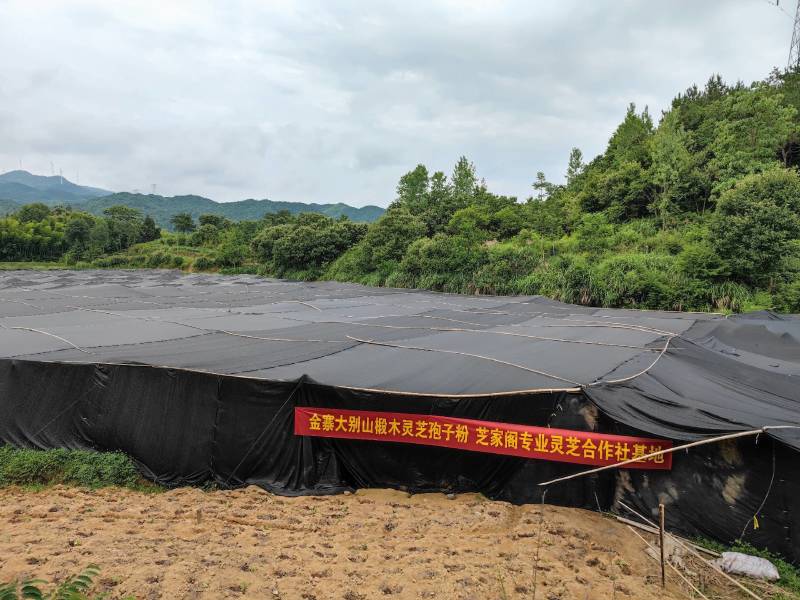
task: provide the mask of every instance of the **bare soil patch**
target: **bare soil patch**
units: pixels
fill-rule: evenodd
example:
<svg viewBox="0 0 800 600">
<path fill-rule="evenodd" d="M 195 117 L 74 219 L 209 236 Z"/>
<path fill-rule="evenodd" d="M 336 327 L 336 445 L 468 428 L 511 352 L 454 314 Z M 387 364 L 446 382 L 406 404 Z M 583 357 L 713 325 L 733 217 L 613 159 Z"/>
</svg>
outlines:
<svg viewBox="0 0 800 600">
<path fill-rule="evenodd" d="M 101 567 L 98 589 L 109 591 L 109 598 L 276 598 L 299 599 L 444 598 L 449 599 L 532 598 L 535 556 L 539 550 L 536 597 L 542 600 L 612 598 L 641 600 L 683 597 L 675 586 L 663 593 L 658 582 L 658 565 L 645 554 L 643 543 L 622 524 L 596 513 L 546 505 L 513 506 L 474 495 L 460 495 L 450 499 L 440 494 L 411 495 L 393 490 L 364 490 L 352 495 L 289 498 L 272 495 L 254 487 L 235 491 L 204 492 L 190 487 L 153 495 L 117 488 L 92 490 L 59 486 L 36 492 L 13 488 L 0 489 L 0 581 L 34 575 L 55 582 L 94 563 Z"/>
</svg>

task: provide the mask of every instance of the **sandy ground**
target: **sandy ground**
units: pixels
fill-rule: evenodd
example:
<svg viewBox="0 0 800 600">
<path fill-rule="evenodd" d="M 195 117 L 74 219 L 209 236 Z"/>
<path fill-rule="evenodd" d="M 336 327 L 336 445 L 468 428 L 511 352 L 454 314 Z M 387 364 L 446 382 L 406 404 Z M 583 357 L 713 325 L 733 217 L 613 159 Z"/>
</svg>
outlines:
<svg viewBox="0 0 800 600">
<path fill-rule="evenodd" d="M 612 598 L 641 600 L 684 597 L 674 584 L 664 593 L 657 582 L 658 564 L 645 554 L 643 542 L 617 521 L 590 512 L 551 506 L 514 506 L 470 494 L 449 499 L 440 494 L 410 495 L 392 490 L 364 490 L 352 495 L 288 498 L 271 495 L 258 489 L 205 492 L 190 487 L 153 495 L 112 488 L 94 491 L 59 486 L 37 492 L 9 488 L 0 490 L 0 582 L 30 575 L 57 582 L 95 562 L 102 568 L 96 591 L 109 591 L 109 598 L 282 598 L 291 599 L 444 598 L 482 599 L 533 598 L 544 600 Z M 537 549 L 541 555 L 534 585 L 534 566 Z"/>
</svg>

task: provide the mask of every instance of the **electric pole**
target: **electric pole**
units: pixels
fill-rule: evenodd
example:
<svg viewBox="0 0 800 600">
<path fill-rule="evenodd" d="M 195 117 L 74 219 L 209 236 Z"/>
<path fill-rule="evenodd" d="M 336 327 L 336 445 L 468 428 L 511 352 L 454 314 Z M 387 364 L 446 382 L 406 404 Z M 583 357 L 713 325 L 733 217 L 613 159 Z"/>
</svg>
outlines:
<svg viewBox="0 0 800 600">
<path fill-rule="evenodd" d="M 788 61 L 787 70 L 792 71 L 796 71 L 800 70 L 800 0 L 798 1 L 795 13 L 793 31 Z"/>
</svg>

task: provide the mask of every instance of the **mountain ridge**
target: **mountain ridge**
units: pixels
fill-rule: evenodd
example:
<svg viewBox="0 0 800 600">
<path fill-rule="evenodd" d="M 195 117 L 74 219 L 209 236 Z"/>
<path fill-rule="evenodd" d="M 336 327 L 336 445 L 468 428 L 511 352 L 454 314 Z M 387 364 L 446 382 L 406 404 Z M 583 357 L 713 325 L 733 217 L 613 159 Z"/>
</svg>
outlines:
<svg viewBox="0 0 800 600">
<path fill-rule="evenodd" d="M 353 221 L 372 222 L 383 214 L 384 208 L 372 205 L 355 207 L 342 203 L 325 204 L 279 201 L 253 198 L 232 202 L 218 202 L 202 196 L 191 194 L 167 197 L 159 195 L 124 192 L 113 192 L 99 188 L 78 185 L 60 176 L 39 176 L 23 170 L 15 170 L 0 174 L 0 213 L 6 214 L 27 203 L 42 202 L 49 205 L 68 204 L 76 208 L 98 215 L 111 206 L 122 204 L 149 214 L 160 226 L 169 228 L 171 217 L 180 212 L 188 212 L 195 220 L 202 214 L 215 214 L 235 221 L 260 219 L 266 214 L 287 210 L 291 213 L 316 212 L 335 218 L 344 216 Z"/>
</svg>

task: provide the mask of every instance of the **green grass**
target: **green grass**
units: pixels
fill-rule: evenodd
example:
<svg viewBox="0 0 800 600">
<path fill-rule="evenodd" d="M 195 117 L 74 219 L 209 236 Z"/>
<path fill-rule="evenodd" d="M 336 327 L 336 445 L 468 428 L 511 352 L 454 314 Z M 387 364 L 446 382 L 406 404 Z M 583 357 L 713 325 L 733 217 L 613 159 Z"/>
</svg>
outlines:
<svg viewBox="0 0 800 600">
<path fill-rule="evenodd" d="M 778 555 L 755 547 L 746 542 L 737 542 L 730 546 L 703 538 L 696 540 L 699 545 L 718 552 L 733 551 L 764 558 L 772 562 L 779 572 L 780 578 L 776 585 L 787 591 L 790 595 L 773 596 L 771 600 L 787 600 L 800 598 L 800 567 L 793 565 Z"/>
<path fill-rule="evenodd" d="M 34 270 L 52 270 L 70 268 L 75 268 L 74 266 L 69 268 L 65 262 L 45 262 L 31 261 L 29 262 L 0 262 L 0 271 L 7 270 L 25 270 L 29 269 Z"/>
<path fill-rule="evenodd" d="M 52 449 L 48 450 L 20 449 L 6 445 L 0 447 L 0 487 L 14 485 L 37 489 L 58 484 L 64 484 L 92 488 L 119 486 L 147 492 L 160 491 L 162 488 L 142 478 L 131 459 L 121 452 L 100 452 L 89 450 Z"/>
</svg>

